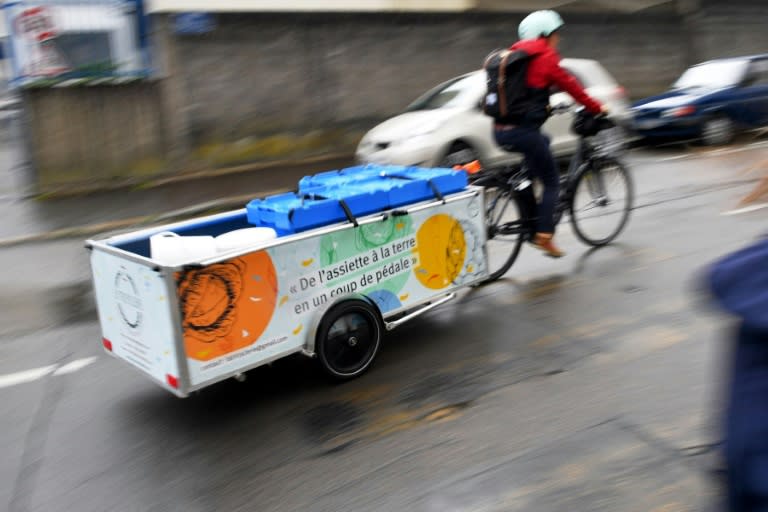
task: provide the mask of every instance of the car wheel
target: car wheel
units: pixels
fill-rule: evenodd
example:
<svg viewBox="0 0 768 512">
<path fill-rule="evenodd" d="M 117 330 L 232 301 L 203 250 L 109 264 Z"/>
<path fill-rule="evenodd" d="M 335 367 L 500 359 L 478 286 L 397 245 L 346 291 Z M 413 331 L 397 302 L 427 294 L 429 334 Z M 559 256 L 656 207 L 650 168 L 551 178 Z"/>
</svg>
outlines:
<svg viewBox="0 0 768 512">
<path fill-rule="evenodd" d="M 711 146 L 727 144 L 733 140 L 735 133 L 735 129 L 733 121 L 724 115 L 718 115 L 706 120 L 702 127 L 702 140 L 704 144 Z"/>
<path fill-rule="evenodd" d="M 465 143 L 461 142 L 454 142 L 451 146 L 443 158 L 440 162 L 440 167 L 452 167 L 456 165 L 462 165 L 480 159 L 477 153 L 472 147 Z"/>
</svg>

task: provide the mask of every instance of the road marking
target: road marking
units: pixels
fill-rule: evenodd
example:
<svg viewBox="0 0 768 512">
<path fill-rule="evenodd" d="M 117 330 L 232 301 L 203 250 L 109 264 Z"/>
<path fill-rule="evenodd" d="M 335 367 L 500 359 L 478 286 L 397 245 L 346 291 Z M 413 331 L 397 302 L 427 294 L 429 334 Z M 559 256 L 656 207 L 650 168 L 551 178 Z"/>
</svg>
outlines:
<svg viewBox="0 0 768 512">
<path fill-rule="evenodd" d="M 764 208 L 768 208 L 768 203 L 762 203 L 735 209 L 726 211 L 720 214 L 724 216 L 734 215 L 756 211 Z"/>
<path fill-rule="evenodd" d="M 96 361 L 97 357 L 91 357 L 72 361 L 63 366 L 62 366 L 55 370 L 53 374 L 57 376 L 76 372 L 88 366 Z"/>
<path fill-rule="evenodd" d="M 0 389 L 35 381 L 45 377 L 50 374 L 57 376 L 73 373 L 86 367 L 96 361 L 96 356 L 72 361 L 62 366 L 56 365 L 51 365 L 13 373 L 4 375 L 0 375 Z"/>
<path fill-rule="evenodd" d="M 43 367 L 0 376 L 0 389 L 37 380 L 47 375 L 57 367 L 53 365 L 51 366 Z"/>
</svg>

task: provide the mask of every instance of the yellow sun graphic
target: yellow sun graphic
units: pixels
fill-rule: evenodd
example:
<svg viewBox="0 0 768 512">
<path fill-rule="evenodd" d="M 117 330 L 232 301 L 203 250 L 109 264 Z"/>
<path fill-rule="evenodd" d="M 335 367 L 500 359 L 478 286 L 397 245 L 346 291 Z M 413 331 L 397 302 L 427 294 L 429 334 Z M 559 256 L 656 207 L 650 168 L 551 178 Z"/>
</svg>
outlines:
<svg viewBox="0 0 768 512">
<path fill-rule="evenodd" d="M 422 224 L 417 233 L 417 251 L 419 263 L 414 270 L 417 279 L 426 287 L 432 289 L 441 289 L 450 285 L 458 276 L 462 269 L 466 254 L 466 243 L 461 225 L 457 220 L 447 214 L 437 214 Z"/>
</svg>

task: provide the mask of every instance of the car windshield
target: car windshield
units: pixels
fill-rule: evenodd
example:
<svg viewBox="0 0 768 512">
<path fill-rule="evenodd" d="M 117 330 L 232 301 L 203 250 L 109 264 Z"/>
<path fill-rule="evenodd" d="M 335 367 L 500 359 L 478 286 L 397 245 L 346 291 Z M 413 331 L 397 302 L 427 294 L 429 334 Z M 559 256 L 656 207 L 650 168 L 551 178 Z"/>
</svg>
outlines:
<svg viewBox="0 0 768 512">
<path fill-rule="evenodd" d="M 474 73 L 472 74 L 463 76 L 445 83 L 429 91 L 409 105 L 406 110 L 408 112 L 444 108 L 471 107 L 479 101 L 485 82 L 485 73 Z"/>
<path fill-rule="evenodd" d="M 677 80 L 673 86 L 674 89 L 682 89 L 701 88 L 714 89 L 728 87 L 735 85 L 740 82 L 744 75 L 749 62 L 745 60 L 730 60 L 728 61 L 712 62 L 699 65 L 692 67 L 685 71 L 681 77 Z"/>
</svg>

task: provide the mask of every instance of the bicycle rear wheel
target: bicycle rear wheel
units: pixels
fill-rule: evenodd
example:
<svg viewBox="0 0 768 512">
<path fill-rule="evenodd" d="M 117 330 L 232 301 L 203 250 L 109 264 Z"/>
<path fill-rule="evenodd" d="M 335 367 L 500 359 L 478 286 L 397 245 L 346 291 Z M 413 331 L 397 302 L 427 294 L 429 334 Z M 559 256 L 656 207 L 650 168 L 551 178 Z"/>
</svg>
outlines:
<svg viewBox="0 0 768 512">
<path fill-rule="evenodd" d="M 487 254 L 489 275 L 486 282 L 494 281 L 506 274 L 518 256 L 525 236 L 524 222 L 520 205 L 508 188 L 491 187 L 485 189 L 485 205 L 487 236 Z"/>
<path fill-rule="evenodd" d="M 628 170 L 620 161 L 613 159 L 602 159 L 596 163 L 586 167 L 576 179 L 570 210 L 572 227 L 577 237 L 586 244 L 594 246 L 603 246 L 613 241 L 621 232 L 628 222 L 634 199 L 634 189 L 632 180 Z"/>
</svg>

